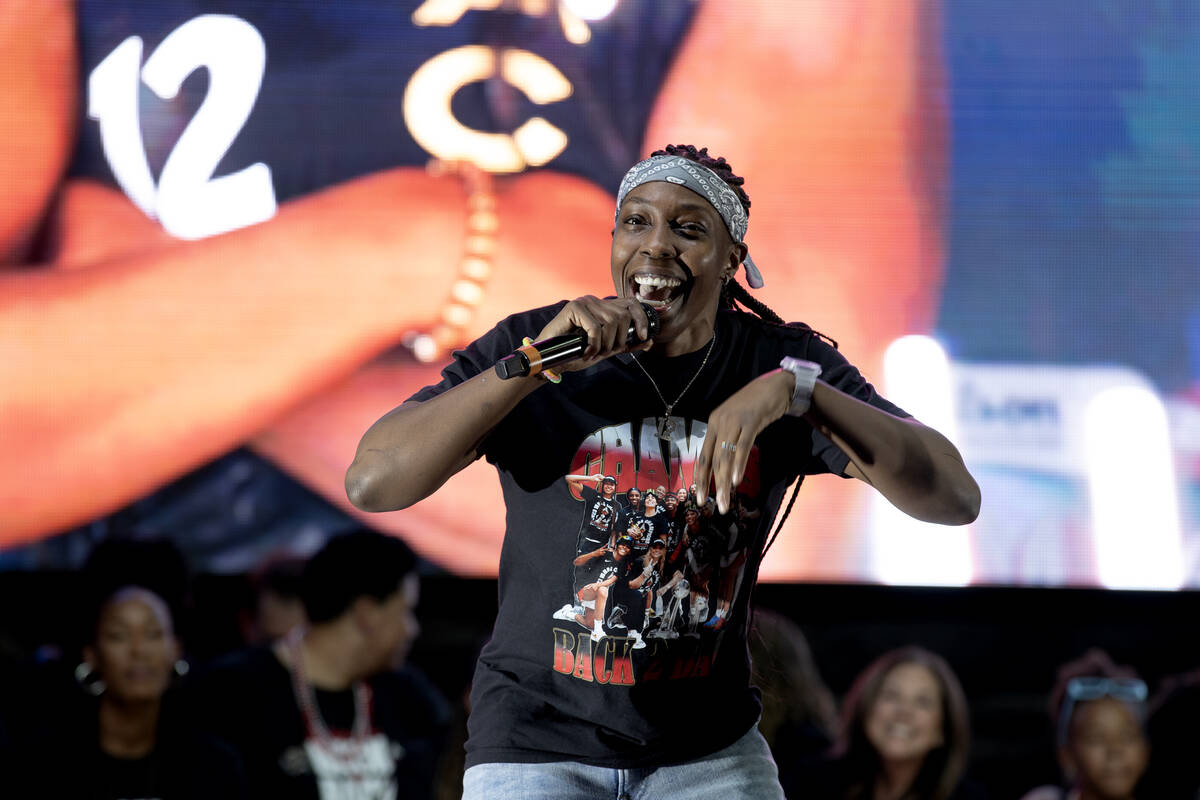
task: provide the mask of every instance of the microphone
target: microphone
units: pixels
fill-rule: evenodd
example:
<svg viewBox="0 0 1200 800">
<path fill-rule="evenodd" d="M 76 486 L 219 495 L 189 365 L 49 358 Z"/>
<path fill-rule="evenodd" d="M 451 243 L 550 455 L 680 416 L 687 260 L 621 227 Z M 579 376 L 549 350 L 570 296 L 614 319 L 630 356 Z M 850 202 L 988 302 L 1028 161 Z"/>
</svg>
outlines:
<svg viewBox="0 0 1200 800">
<path fill-rule="evenodd" d="M 519 348 L 496 363 L 495 372 L 503 379 L 537 374 L 558 364 L 577 358 L 587 347 L 587 335 L 585 331 L 579 330 L 571 333 L 547 338 Z M 660 322 L 657 312 L 649 305 L 642 303 L 648 321 L 649 339 L 659 332 Z M 627 345 L 633 345 L 640 342 L 633 322 L 631 320 L 626 341 Z"/>
</svg>

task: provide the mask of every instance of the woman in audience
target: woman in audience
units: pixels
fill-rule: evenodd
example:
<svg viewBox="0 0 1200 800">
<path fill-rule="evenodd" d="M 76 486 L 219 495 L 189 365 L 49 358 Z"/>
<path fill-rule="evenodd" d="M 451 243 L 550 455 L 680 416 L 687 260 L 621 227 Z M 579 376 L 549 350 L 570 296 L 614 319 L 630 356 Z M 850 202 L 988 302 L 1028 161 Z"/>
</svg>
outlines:
<svg viewBox="0 0 1200 800">
<path fill-rule="evenodd" d="M 1104 651 L 1093 649 L 1080 658 L 1060 667 L 1056 684 L 1051 696 L 1050 709 L 1056 732 L 1058 755 L 1064 778 L 1063 786 L 1041 786 L 1026 795 L 1024 800 L 1134 800 L 1138 784 L 1148 766 L 1149 748 L 1145 730 L 1147 686 L 1131 668 L 1116 665 Z"/>
<path fill-rule="evenodd" d="M 803 797 L 803 787 L 795 781 L 795 771 L 805 762 L 821 756 L 833 742 L 837 728 L 836 704 L 832 693 L 822 679 L 808 642 L 799 626 L 781 613 L 760 607 L 755 610 L 749 640 L 752 663 L 752 680 L 762 693 L 763 709 L 758 728 L 771 747 L 785 792 L 794 784 L 797 788 L 793 795 Z"/>
<path fill-rule="evenodd" d="M 240 765 L 232 751 L 216 740 L 192 734 L 193 726 L 181 716 L 168 713 L 168 691 L 177 672 L 185 671 L 168 606 L 158 595 L 142 587 L 127 586 L 112 593 L 101 605 L 76 674 L 81 690 L 71 716 L 59 720 L 52 733 L 30 744 L 29 758 L 23 760 L 17 782 L 28 791 L 23 796 L 105 800 L 147 798 L 170 800 L 177 798 L 238 798 L 246 796 Z"/>
<path fill-rule="evenodd" d="M 910 646 L 888 652 L 871 663 L 856 679 L 844 700 L 840 735 L 832 756 L 809 776 L 796 796 L 837 800 L 966 800 L 983 796 L 979 789 L 963 780 L 968 757 L 970 733 L 966 700 L 959 681 L 943 658 L 920 647 Z"/>
</svg>

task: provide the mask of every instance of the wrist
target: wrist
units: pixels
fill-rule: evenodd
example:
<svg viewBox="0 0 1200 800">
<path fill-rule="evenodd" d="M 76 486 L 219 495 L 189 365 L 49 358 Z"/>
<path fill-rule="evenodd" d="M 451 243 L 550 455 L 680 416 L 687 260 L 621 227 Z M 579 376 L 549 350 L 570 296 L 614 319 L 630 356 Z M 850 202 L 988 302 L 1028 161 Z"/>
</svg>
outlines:
<svg viewBox="0 0 1200 800">
<path fill-rule="evenodd" d="M 792 375 L 794 380 L 789 405 L 784 414 L 790 416 L 801 416 L 808 411 L 816 382 L 822 370 L 818 363 L 790 357 L 784 357 L 780 363 L 780 369 Z"/>
</svg>

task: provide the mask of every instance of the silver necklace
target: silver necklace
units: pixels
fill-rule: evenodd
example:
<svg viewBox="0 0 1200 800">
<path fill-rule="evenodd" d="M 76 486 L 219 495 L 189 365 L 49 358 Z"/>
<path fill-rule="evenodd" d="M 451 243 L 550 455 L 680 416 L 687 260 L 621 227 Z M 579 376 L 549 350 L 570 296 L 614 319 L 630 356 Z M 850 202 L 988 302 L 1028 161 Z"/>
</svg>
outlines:
<svg viewBox="0 0 1200 800">
<path fill-rule="evenodd" d="M 634 362 L 648 378 L 663 404 L 665 408 L 664 416 L 659 418 L 656 427 L 657 437 L 664 441 L 669 441 L 676 428 L 675 424 L 671 419 L 673 408 L 677 405 L 699 376 L 706 365 L 715 345 L 716 333 L 715 329 L 707 351 L 698 369 L 673 402 L 668 403 L 653 378 L 637 358 L 637 354 L 631 354 Z"/>
</svg>

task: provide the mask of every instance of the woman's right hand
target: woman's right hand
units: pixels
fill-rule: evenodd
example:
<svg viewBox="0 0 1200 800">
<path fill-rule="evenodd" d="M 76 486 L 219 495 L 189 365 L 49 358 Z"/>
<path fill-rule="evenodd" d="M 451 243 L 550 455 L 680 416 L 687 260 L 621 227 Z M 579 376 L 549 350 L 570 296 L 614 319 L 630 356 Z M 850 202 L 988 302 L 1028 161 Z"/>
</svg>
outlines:
<svg viewBox="0 0 1200 800">
<path fill-rule="evenodd" d="M 633 298 L 614 298 L 600 299 L 591 295 L 585 295 L 567 303 L 559 313 L 546 325 L 538 336 L 538 340 L 582 330 L 587 336 L 587 345 L 581 357 L 556 367 L 555 371 L 575 371 L 587 368 L 618 353 L 645 350 L 652 346 L 653 340 L 649 339 L 649 321 L 644 308 Z M 630 326 L 635 330 L 638 343 L 632 346 L 627 343 Z"/>
</svg>

